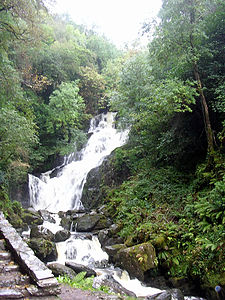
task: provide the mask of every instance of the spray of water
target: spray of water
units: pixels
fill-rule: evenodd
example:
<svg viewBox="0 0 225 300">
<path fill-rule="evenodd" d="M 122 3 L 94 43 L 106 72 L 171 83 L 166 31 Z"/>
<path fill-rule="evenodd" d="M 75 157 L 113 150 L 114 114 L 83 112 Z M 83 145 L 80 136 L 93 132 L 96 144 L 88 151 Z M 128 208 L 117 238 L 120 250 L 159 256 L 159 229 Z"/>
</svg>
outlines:
<svg viewBox="0 0 225 300">
<path fill-rule="evenodd" d="M 32 175 L 29 175 L 29 181 L 30 203 L 36 210 L 42 209 L 46 209 L 51 212 L 66 211 L 72 209 L 78 209 L 82 208 L 81 198 L 84 185 L 86 181 L 87 175 L 91 169 L 97 167 L 101 164 L 105 157 L 109 155 L 114 149 L 121 146 L 126 142 L 128 135 L 128 131 L 117 131 L 114 125 L 115 113 L 102 114 L 92 119 L 90 126 L 89 134 L 91 135 L 86 145 L 79 155 L 77 159 L 73 160 L 76 155 L 72 154 L 65 159 L 65 165 L 58 174 L 57 177 L 49 178 L 54 169 L 43 174 L 38 178 Z"/>
</svg>

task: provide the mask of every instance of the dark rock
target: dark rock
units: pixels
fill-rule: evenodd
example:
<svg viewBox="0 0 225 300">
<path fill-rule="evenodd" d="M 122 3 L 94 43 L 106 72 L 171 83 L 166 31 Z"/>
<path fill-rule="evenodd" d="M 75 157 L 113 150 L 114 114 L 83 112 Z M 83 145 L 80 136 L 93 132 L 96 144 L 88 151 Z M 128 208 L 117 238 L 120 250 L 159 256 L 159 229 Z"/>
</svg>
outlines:
<svg viewBox="0 0 225 300">
<path fill-rule="evenodd" d="M 55 235 L 55 242 L 61 242 L 66 240 L 70 238 L 71 234 L 70 231 L 66 230 L 59 230 L 61 231 L 57 231 Z"/>
<path fill-rule="evenodd" d="M 126 289 L 120 284 L 116 281 L 114 279 L 112 276 L 113 275 L 102 275 L 95 278 L 94 277 L 93 286 L 94 288 L 98 288 L 102 286 L 106 286 L 109 287 L 111 293 L 112 292 L 118 294 L 120 294 L 126 296 L 135 297 L 136 299 L 136 295 L 132 292 Z"/>
<path fill-rule="evenodd" d="M 169 278 L 169 282 L 172 286 L 173 287 L 181 290 L 184 294 L 189 295 L 195 294 L 198 289 L 198 283 L 192 282 L 191 282 L 186 278 L 182 278 L 182 277 L 180 278 Z"/>
<path fill-rule="evenodd" d="M 122 183 L 129 175 L 129 169 L 124 162 L 122 169 L 115 166 L 115 156 L 116 148 L 109 156 L 105 158 L 102 164 L 98 167 L 91 170 L 88 174 L 84 187 L 81 200 L 86 210 L 88 210 L 99 207 L 104 204 L 104 200 L 106 195 L 105 187 L 114 187 Z"/>
<path fill-rule="evenodd" d="M 26 209 L 22 215 L 22 220 L 29 225 L 41 225 L 43 224 L 43 220 L 40 216 L 39 213 L 33 210 L 33 211 L 29 209 L 27 209 L 27 211 Z"/>
<path fill-rule="evenodd" d="M 71 218 L 68 216 L 64 216 L 61 218 L 60 225 L 66 230 L 70 230 L 72 222 Z"/>
<path fill-rule="evenodd" d="M 128 272 L 131 277 L 135 277 L 142 281 L 144 281 L 144 273 L 148 270 L 152 268 L 155 268 L 155 264 L 156 258 L 155 250 L 151 243 L 147 242 L 147 243 L 140 244 L 124 249 L 119 250 L 114 258 L 112 258 L 116 260 L 116 264 L 122 268 L 128 271 Z"/>
<path fill-rule="evenodd" d="M 46 240 L 42 238 L 32 238 L 28 243 L 28 244 L 32 249 L 37 257 L 41 260 L 45 262 L 51 261 L 55 261 L 57 257 L 57 252 L 55 244 L 53 242 Z"/>
<path fill-rule="evenodd" d="M 73 279 L 76 275 L 75 271 L 68 267 L 59 263 L 50 263 L 47 265 L 50 270 L 51 270 L 55 277 L 56 276 L 65 276 L 65 275 L 72 279 L 72 277 Z"/>
<path fill-rule="evenodd" d="M 164 292 L 155 295 L 149 296 L 148 296 L 144 299 L 149 300 L 184 300 L 184 296 L 180 290 L 178 289 L 171 289 L 173 290 L 162 291 Z"/>
<path fill-rule="evenodd" d="M 86 272 L 86 276 L 84 277 L 87 277 L 96 276 L 96 272 L 90 268 L 80 264 L 77 264 L 73 262 L 66 262 L 65 265 L 73 270 L 77 273 L 84 272 Z"/>
<path fill-rule="evenodd" d="M 62 211 L 59 211 L 58 214 L 60 218 L 66 217 L 66 212 Z"/>
<path fill-rule="evenodd" d="M 80 232 L 84 232 L 98 230 L 103 229 L 109 227 L 111 223 L 104 215 L 100 214 L 96 214 L 90 215 L 92 214 L 87 214 L 77 219 L 77 231 Z"/>
<path fill-rule="evenodd" d="M 30 204 L 30 200 L 29 191 L 28 182 L 26 182 L 18 184 L 16 181 L 14 182 L 11 181 L 9 185 L 9 187 L 10 199 L 13 201 L 17 201 L 21 203 L 23 208 L 28 208 Z"/>
<path fill-rule="evenodd" d="M 109 256 L 109 258 L 110 262 L 115 263 L 117 262 L 117 255 L 120 250 L 128 248 L 123 244 L 114 244 L 116 245 L 106 246 L 105 245 L 104 249 Z"/>
<path fill-rule="evenodd" d="M 55 219 L 53 218 L 51 213 L 46 210 L 40 210 L 38 211 L 40 215 L 44 221 L 47 221 L 51 223 L 56 223 Z"/>
<path fill-rule="evenodd" d="M 54 235 L 51 231 L 46 228 L 42 226 L 35 226 L 31 228 L 30 237 L 31 238 L 42 238 L 47 240 L 54 241 Z"/>
<path fill-rule="evenodd" d="M 108 233 L 109 235 L 109 231 L 107 229 L 105 230 L 101 230 L 98 234 L 98 239 L 102 247 L 104 247 L 106 245 L 107 241 L 109 238 Z"/>
</svg>

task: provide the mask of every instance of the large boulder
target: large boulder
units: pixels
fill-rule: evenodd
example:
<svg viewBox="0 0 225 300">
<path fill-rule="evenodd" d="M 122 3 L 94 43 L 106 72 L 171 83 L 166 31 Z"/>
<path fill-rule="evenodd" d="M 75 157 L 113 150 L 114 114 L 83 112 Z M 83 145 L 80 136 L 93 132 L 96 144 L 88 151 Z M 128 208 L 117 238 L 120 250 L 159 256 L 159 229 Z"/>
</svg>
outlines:
<svg viewBox="0 0 225 300">
<path fill-rule="evenodd" d="M 46 228 L 42 226 L 35 226 L 31 228 L 30 237 L 31 238 L 42 238 L 47 240 L 54 241 L 54 235 L 51 231 Z"/>
<path fill-rule="evenodd" d="M 101 214 L 86 214 L 81 217 L 77 219 L 77 225 L 76 230 L 79 232 L 87 232 L 96 230 L 100 230 L 108 227 L 111 225 L 111 221 Z"/>
<path fill-rule="evenodd" d="M 97 275 L 95 271 L 92 269 L 86 266 L 72 262 L 69 261 L 65 263 L 65 265 L 73 270 L 77 273 L 84 272 L 86 272 L 86 277 L 96 276 Z"/>
<path fill-rule="evenodd" d="M 70 216 L 67 216 L 65 215 L 61 217 L 60 225 L 66 230 L 70 230 L 72 222 L 72 220 Z"/>
<path fill-rule="evenodd" d="M 30 209 L 25 210 L 22 214 L 22 220 L 26 223 L 31 226 L 37 225 L 41 225 L 43 224 L 43 220 L 37 211 Z"/>
<path fill-rule="evenodd" d="M 50 263 L 47 265 L 50 270 L 52 270 L 53 275 L 56 276 L 66 276 L 70 278 L 71 279 L 72 279 L 77 275 L 75 271 L 68 267 L 59 263 Z"/>
<path fill-rule="evenodd" d="M 38 258 L 44 262 L 55 261 L 57 258 L 57 252 L 56 248 L 55 243 L 52 242 L 48 240 L 46 240 L 42 238 L 32 238 L 28 243 L 28 244 Z"/>
<path fill-rule="evenodd" d="M 144 276 L 145 272 L 151 269 L 156 267 L 156 257 L 155 250 L 151 243 L 147 242 L 147 243 L 140 244 L 124 249 L 119 250 L 117 253 L 116 257 L 114 259 L 116 260 L 116 264 L 122 268 L 128 271 L 128 272 L 131 277 L 135 277 L 142 281 L 144 281 Z"/>
<path fill-rule="evenodd" d="M 60 230 L 59 232 L 58 230 L 55 234 L 55 242 L 61 242 L 66 240 L 70 238 L 71 234 L 70 231 L 66 230 Z"/>
</svg>

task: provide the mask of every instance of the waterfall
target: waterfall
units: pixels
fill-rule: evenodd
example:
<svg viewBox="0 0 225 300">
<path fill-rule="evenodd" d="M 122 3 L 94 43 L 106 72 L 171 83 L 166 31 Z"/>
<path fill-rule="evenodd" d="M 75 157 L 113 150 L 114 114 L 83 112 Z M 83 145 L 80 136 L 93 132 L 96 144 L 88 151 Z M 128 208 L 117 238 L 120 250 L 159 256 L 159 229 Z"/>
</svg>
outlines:
<svg viewBox="0 0 225 300">
<path fill-rule="evenodd" d="M 83 206 L 81 202 L 81 197 L 84 185 L 86 181 L 87 175 L 91 169 L 100 166 L 105 157 L 109 155 L 114 149 L 121 146 L 126 142 L 128 135 L 128 131 L 117 131 L 114 124 L 115 113 L 110 112 L 110 113 L 99 115 L 91 120 L 89 134 L 91 135 L 86 145 L 78 155 L 72 154 L 64 159 L 64 165 L 60 170 L 56 177 L 50 178 L 52 173 L 55 169 L 49 171 L 40 175 L 40 179 L 30 174 L 29 175 L 29 182 L 30 204 L 35 210 L 46 209 L 51 212 L 66 211 L 72 209 L 80 210 Z"/>
</svg>

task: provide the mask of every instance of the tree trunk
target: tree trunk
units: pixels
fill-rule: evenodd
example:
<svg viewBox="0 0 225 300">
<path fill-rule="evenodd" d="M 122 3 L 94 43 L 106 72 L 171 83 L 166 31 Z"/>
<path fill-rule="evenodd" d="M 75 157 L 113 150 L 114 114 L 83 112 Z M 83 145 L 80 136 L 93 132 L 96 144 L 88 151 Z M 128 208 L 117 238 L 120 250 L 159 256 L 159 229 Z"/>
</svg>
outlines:
<svg viewBox="0 0 225 300">
<path fill-rule="evenodd" d="M 207 136 L 208 148 L 208 153 L 212 153 L 214 149 L 213 138 L 213 133 L 209 116 L 208 106 L 206 100 L 203 90 L 201 81 L 200 77 L 196 63 L 194 63 L 194 72 L 195 78 L 197 82 L 198 86 L 198 90 L 200 95 L 202 107 L 203 114 L 205 126 L 206 136 Z"/>
</svg>

